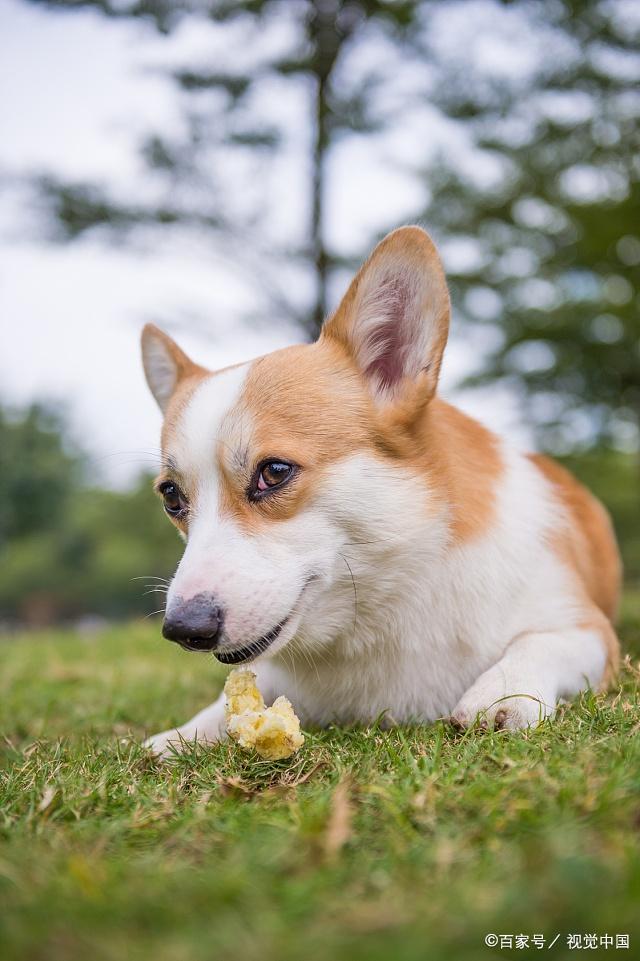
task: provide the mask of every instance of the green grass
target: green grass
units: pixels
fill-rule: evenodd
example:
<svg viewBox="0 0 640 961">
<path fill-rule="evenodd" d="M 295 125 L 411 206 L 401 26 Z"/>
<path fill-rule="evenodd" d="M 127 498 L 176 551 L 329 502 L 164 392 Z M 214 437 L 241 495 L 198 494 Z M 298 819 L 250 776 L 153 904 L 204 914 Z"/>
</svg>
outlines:
<svg viewBox="0 0 640 961">
<path fill-rule="evenodd" d="M 562 935 L 548 957 L 575 957 L 563 942 L 567 933 L 630 933 L 632 948 L 616 957 L 640 957 L 640 706 L 639 702 L 640 594 L 628 597 L 622 633 L 630 657 L 616 688 L 606 695 L 585 694 L 552 722 L 531 733 L 457 734 L 443 724 L 386 732 L 373 729 L 312 731 L 302 752 L 291 761 L 263 763 L 231 746 L 197 750 L 165 765 L 154 762 L 138 747 L 141 735 L 181 721 L 212 698 L 224 677 L 210 660 L 183 654 L 160 639 L 157 624 L 119 627 L 89 639 L 66 633 L 28 635 L 0 641 L 0 731 L 6 736 L 0 759 L 0 959 L 44 961 L 63 959 L 203 961 L 214 959 L 405 961 L 532 956 L 537 950 L 491 950 L 482 943 L 486 933 Z"/>
</svg>

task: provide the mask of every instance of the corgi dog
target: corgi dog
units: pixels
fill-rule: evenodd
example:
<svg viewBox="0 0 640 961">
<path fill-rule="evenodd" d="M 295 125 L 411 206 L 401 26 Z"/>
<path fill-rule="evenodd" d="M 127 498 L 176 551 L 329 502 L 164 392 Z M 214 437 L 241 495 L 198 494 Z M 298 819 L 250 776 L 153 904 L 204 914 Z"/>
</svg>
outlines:
<svg viewBox="0 0 640 961">
<path fill-rule="evenodd" d="M 521 453 L 437 395 L 438 378 L 449 329 L 450 303 L 444 272 L 432 241 L 422 229 L 411 225 L 392 232 L 373 250 L 314 344 L 289 347 L 242 364 L 211 372 L 196 364 L 160 329 L 147 324 L 142 335 L 143 362 L 149 386 L 164 415 L 162 471 L 155 486 L 187 546 L 167 593 L 163 635 L 190 651 L 210 652 L 225 665 L 251 664 L 267 702 L 284 693 L 305 725 L 369 723 L 382 716 L 392 725 L 448 718 L 457 728 L 525 729 L 552 715 L 560 699 L 606 684 L 617 668 L 620 647 L 613 626 L 621 580 L 620 558 L 609 518 L 601 504 L 563 468 L 544 456 Z M 223 696 L 181 727 L 154 735 L 146 744 L 162 756 L 194 740 L 214 742 L 225 736 Z"/>
</svg>

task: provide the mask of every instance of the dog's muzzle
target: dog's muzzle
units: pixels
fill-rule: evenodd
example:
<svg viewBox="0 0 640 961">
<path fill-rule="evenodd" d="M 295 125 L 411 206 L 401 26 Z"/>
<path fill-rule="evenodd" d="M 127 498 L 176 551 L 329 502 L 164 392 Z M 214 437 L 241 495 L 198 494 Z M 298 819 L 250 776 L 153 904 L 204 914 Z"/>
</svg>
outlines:
<svg viewBox="0 0 640 961">
<path fill-rule="evenodd" d="M 213 651 L 218 645 L 222 633 L 224 621 L 224 613 L 212 594 L 204 592 L 185 600 L 180 597 L 175 598 L 165 615 L 162 631 L 164 637 L 179 644 L 186 650 L 195 651 Z"/>
</svg>

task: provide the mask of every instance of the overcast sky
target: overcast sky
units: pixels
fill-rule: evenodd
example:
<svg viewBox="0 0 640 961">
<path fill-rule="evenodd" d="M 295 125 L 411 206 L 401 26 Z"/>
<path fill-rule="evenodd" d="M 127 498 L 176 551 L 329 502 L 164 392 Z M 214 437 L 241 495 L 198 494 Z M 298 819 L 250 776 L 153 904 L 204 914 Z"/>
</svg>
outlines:
<svg viewBox="0 0 640 961">
<path fill-rule="evenodd" d="M 139 358 L 139 331 L 145 320 L 188 315 L 191 310 L 212 319 L 207 335 L 184 331 L 181 344 L 201 362 L 216 368 L 300 340 L 296 331 L 286 327 L 245 329 L 237 318 L 252 306 L 246 284 L 208 248 L 158 242 L 135 248 L 107 246 L 95 238 L 61 246 L 40 239 L 11 176 L 25 172 L 47 170 L 71 177 L 134 184 L 141 171 L 132 133 L 157 128 L 168 130 L 179 120 L 173 92 L 161 77 L 139 66 L 164 63 L 167 47 L 145 28 L 111 23 L 90 13 L 58 14 L 14 0 L 0 0 L 0 171 L 5 181 L 0 187 L 0 400 L 14 405 L 48 397 L 66 403 L 77 438 L 97 459 L 99 473 L 105 483 L 124 484 L 145 464 L 145 453 L 157 448 L 160 420 L 144 383 Z M 334 238 L 347 250 L 385 222 L 405 223 L 409 211 L 420 206 L 420 186 L 410 178 L 397 176 L 385 161 L 402 150 L 403 130 L 397 130 L 394 139 L 365 150 L 357 144 L 334 158 L 336 189 L 332 203 L 340 213 L 331 217 Z M 519 441 L 526 441 L 530 431 L 519 421 L 514 399 L 494 389 L 462 400 L 463 405 Z M 451 396 L 453 383 L 471 366 L 477 345 L 457 341 L 445 361 L 443 392 Z M 181 56 L 212 39 L 185 30 L 175 40 Z M 282 230 L 299 217 L 294 191 L 289 207 L 282 205 Z"/>
</svg>

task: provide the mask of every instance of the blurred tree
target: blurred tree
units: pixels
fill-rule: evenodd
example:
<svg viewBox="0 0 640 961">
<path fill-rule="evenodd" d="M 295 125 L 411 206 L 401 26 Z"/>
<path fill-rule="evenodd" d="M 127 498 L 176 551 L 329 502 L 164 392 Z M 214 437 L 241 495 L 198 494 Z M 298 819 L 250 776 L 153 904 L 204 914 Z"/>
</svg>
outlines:
<svg viewBox="0 0 640 961">
<path fill-rule="evenodd" d="M 142 146 L 142 155 L 156 186 L 142 203 L 125 201 L 95 184 L 65 183 L 48 176 L 39 182 L 65 238 L 73 238 L 96 226 L 108 226 L 117 234 L 135 227 L 154 225 L 188 228 L 220 236 L 225 249 L 245 262 L 269 296 L 271 313 L 281 319 L 293 319 L 314 335 L 327 313 L 327 288 L 333 259 L 327 245 L 325 222 L 327 159 L 334 145 L 348 132 L 366 133 L 381 130 L 385 121 L 376 93 L 393 71 L 393 64 L 382 59 L 359 71 L 356 80 L 343 64 L 353 50 L 371 40 L 372 55 L 383 38 L 396 44 L 405 41 L 406 54 L 421 0 L 189 0 L 179 3 L 151 0 L 30 0 L 62 11 L 97 10 L 108 18 L 148 23 L 169 39 L 187 19 L 227 31 L 221 44 L 212 39 L 212 61 L 169 69 L 168 74 L 182 96 L 183 124 L 171 137 L 153 133 Z M 308 189 L 301 197 L 301 206 L 308 207 L 308 222 L 298 242 L 277 243 L 270 234 L 267 165 L 272 155 L 287 153 L 287 140 L 301 132 L 287 130 L 285 104 L 289 95 L 301 94 L 307 106 L 298 116 L 308 140 Z M 273 259 L 280 257 L 283 271 L 290 274 L 292 263 L 303 271 L 302 288 L 312 286 L 311 300 L 277 286 L 273 279 Z M 232 197 L 243 194 L 239 205 Z"/>
<path fill-rule="evenodd" d="M 250 265 L 252 279 L 269 297 L 271 318 L 294 318 L 313 335 L 327 310 L 328 286 L 343 264 L 327 237 L 328 160 L 345 136 L 378 133 L 412 113 L 420 99 L 430 120 L 416 127 L 409 172 L 419 171 L 431 194 L 427 207 L 415 212 L 443 244 L 456 308 L 464 319 L 486 327 L 493 349 L 478 354 L 478 374 L 469 383 L 505 380 L 518 389 L 546 446 L 560 450 L 604 441 L 637 447 L 640 400 L 638 293 L 640 262 L 639 198 L 640 24 L 631 4 L 618 0 L 250 0 L 30 0 L 60 10 L 95 10 L 114 20 L 149 23 L 169 44 L 186 22 L 214 29 L 211 61 L 170 68 L 169 76 L 181 95 L 182 122 L 171 136 L 152 134 L 141 148 L 150 175 L 133 201 L 94 185 L 41 180 L 63 236 L 71 238 L 101 224 L 117 235 L 135 227 L 186 228 L 220 240 L 229 256 Z M 307 228 L 277 236 L 271 231 L 282 190 L 297 189 L 290 144 L 301 132 L 307 139 L 307 191 L 300 194 L 300 208 L 308 207 Z M 448 129 L 446 153 L 432 150 L 444 122 Z M 269 164 L 288 156 L 274 181 L 267 176 Z M 297 96 L 294 112 L 284 106 Z"/>
<path fill-rule="evenodd" d="M 0 407 L 0 550 L 11 540 L 31 534 L 36 531 L 50 530 L 58 525 L 60 516 L 65 514 L 71 497 L 78 485 L 82 470 L 82 459 L 63 435 L 63 420 L 60 414 L 35 403 L 26 409 L 13 415 Z"/>
<path fill-rule="evenodd" d="M 477 385 L 503 378 L 518 389 L 547 447 L 563 450 L 613 441 L 629 448 L 638 445 L 640 422 L 640 54 L 640 19 L 623 3 L 570 0 L 541 0 L 534 4 L 515 1 L 509 12 L 525 12 L 530 32 L 519 54 L 536 53 L 534 67 L 511 74 L 482 65 L 463 45 L 443 53 L 425 38 L 425 54 L 435 66 L 437 79 L 432 100 L 461 128 L 476 151 L 476 166 L 462 169 L 450 160 L 426 171 L 432 196 L 424 215 L 450 243 L 467 244 L 468 263 L 450 275 L 455 302 L 467 320 L 498 327 L 493 349 L 483 358 L 481 371 L 468 382 Z M 520 40 L 513 38 L 516 57 Z"/>
</svg>

